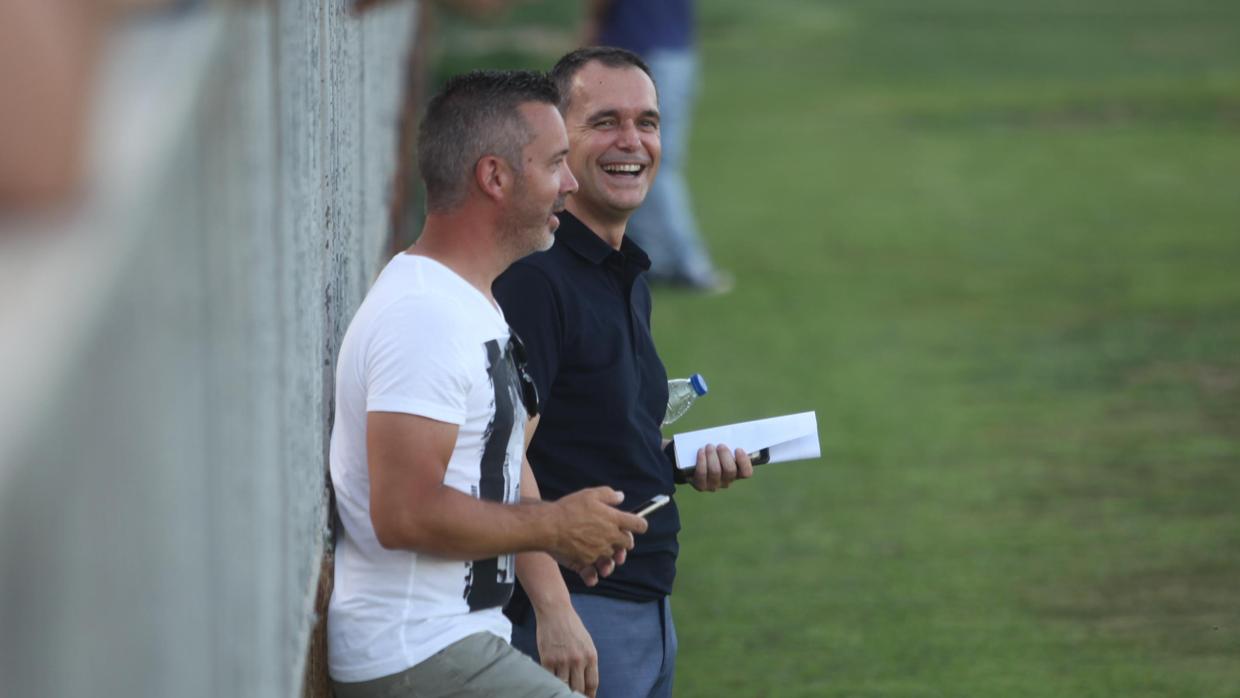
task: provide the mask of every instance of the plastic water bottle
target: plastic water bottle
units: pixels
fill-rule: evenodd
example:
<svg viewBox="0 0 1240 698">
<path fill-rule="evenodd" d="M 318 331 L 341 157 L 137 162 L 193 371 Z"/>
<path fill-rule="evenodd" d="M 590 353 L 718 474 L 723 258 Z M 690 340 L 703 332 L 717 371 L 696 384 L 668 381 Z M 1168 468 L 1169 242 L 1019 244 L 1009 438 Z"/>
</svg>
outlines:
<svg viewBox="0 0 1240 698">
<path fill-rule="evenodd" d="M 704 395 L 709 391 L 705 380 L 701 374 L 693 374 L 690 378 L 668 380 L 668 387 L 669 397 L 663 425 L 669 425 L 684 415 L 699 396 Z"/>
</svg>

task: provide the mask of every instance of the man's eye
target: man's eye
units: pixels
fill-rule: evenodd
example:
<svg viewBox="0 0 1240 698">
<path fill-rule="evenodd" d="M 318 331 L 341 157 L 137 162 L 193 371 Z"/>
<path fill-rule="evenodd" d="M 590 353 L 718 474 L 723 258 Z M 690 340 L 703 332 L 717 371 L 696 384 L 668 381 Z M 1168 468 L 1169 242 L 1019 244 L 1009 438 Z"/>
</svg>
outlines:
<svg viewBox="0 0 1240 698">
<path fill-rule="evenodd" d="M 615 123 L 615 119 L 604 119 L 596 122 L 595 126 L 598 128 L 609 128 L 614 127 Z"/>
</svg>

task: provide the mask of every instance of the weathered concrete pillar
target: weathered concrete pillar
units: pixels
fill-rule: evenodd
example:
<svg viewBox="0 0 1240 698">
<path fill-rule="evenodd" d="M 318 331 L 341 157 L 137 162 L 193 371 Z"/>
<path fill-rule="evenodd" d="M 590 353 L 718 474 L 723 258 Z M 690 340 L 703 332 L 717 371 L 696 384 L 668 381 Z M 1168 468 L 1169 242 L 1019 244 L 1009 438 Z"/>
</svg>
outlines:
<svg viewBox="0 0 1240 698">
<path fill-rule="evenodd" d="M 301 693 L 327 518 L 325 480 L 333 365 L 339 338 L 382 260 L 406 54 L 415 33 L 416 2 L 391 2 L 356 17 L 345 0 L 267 0 L 144 20 L 120 32 L 105 69 L 96 139 L 100 157 L 85 201 L 69 220 L 52 222 L 34 244 L 0 249 L 30 273 L 0 281 L 0 291 L 37 305 L 38 312 L 0 312 L 0 322 L 22 341 L 0 372 L 0 392 L 17 407 L 0 416 L 0 556 L 0 672 L 11 695 L 292 696 Z"/>
</svg>

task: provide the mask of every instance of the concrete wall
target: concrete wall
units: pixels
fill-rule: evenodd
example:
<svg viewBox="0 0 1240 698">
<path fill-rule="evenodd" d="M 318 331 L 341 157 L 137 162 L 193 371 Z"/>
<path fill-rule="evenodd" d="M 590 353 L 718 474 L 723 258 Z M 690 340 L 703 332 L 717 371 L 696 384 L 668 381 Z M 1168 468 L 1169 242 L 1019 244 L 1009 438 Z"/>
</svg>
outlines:
<svg viewBox="0 0 1240 698">
<path fill-rule="evenodd" d="M 5 345 L 0 357 L 0 588 L 0 694 L 18 696 L 288 696 L 300 694 L 326 529 L 325 458 L 335 346 L 383 257 L 405 64 L 415 30 L 416 2 L 391 2 L 356 18 L 344 0 L 244 2 L 130 24 L 114 41 L 99 79 L 101 104 L 95 123 L 96 165 L 84 202 L 68 215 L 0 240 L 0 317 Z"/>
</svg>

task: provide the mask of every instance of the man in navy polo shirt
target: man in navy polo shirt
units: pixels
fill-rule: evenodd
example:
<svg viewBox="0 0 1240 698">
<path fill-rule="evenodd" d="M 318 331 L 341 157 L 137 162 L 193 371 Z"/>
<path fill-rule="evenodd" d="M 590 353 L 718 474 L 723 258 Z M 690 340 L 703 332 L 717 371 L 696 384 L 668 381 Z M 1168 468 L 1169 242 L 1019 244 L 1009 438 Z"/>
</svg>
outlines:
<svg viewBox="0 0 1240 698">
<path fill-rule="evenodd" d="M 673 465 L 664 453 L 660 428 L 668 399 L 667 376 L 650 334 L 651 294 L 643 274 L 649 267 L 649 257 L 625 235 L 627 220 L 642 203 L 657 172 L 660 159 L 658 96 L 644 61 L 627 50 L 595 47 L 574 51 L 559 61 L 551 73 L 558 86 L 570 144 L 569 163 L 580 190 L 569 198 L 553 248 L 516 262 L 492 287 L 509 323 L 525 341 L 530 358 L 529 371 L 544 399 L 541 419 L 527 453 L 544 499 L 554 499 L 588 487 L 605 484 L 625 492 L 628 503 L 675 492 Z M 563 654 L 566 645 L 592 659 L 597 645 L 598 696 L 670 696 L 676 648 L 675 634 L 667 599 L 674 581 L 680 523 L 675 503 L 650 514 L 648 532 L 638 537 L 625 565 L 591 589 L 563 569 L 573 607 L 593 640 L 572 632 L 573 624 L 543 606 L 543 600 L 518 594 L 508 610 L 514 621 L 513 645 L 533 655 Z M 691 483 L 699 490 L 712 491 L 753 474 L 748 454 L 720 445 L 700 450 Z"/>
</svg>

